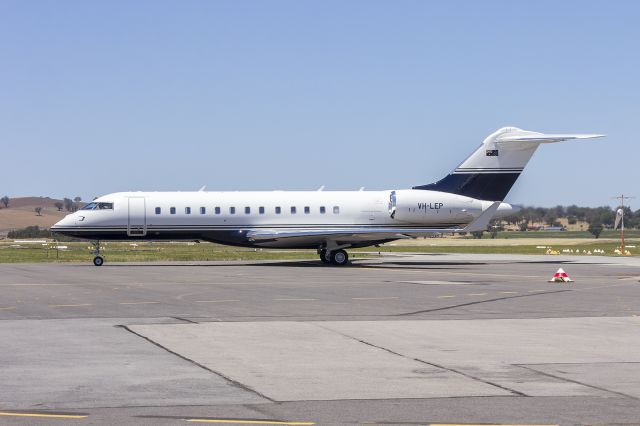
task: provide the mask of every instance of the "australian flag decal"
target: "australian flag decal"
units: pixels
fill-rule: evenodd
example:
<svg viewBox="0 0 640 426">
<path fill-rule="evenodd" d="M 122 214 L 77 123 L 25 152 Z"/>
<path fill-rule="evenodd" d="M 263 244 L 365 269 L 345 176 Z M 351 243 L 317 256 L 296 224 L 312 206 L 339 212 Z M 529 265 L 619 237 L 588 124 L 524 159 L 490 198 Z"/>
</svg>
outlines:
<svg viewBox="0 0 640 426">
<path fill-rule="evenodd" d="M 497 156 L 499 155 L 499 151 L 497 149 L 495 150 L 486 150 L 486 156 Z"/>
</svg>

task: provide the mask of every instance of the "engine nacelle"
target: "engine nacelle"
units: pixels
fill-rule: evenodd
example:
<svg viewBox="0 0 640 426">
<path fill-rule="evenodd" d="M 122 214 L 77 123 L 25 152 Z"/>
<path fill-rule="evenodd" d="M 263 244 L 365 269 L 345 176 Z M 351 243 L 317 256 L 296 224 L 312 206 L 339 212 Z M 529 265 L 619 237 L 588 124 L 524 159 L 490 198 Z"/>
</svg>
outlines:
<svg viewBox="0 0 640 426">
<path fill-rule="evenodd" d="M 459 224 L 467 224 L 480 214 L 482 210 L 482 202 L 460 195 L 428 190 L 399 190 L 390 192 L 389 209 L 389 214 L 392 219 L 403 222 L 411 223 L 437 225 L 444 224 L 448 226 Z"/>
</svg>

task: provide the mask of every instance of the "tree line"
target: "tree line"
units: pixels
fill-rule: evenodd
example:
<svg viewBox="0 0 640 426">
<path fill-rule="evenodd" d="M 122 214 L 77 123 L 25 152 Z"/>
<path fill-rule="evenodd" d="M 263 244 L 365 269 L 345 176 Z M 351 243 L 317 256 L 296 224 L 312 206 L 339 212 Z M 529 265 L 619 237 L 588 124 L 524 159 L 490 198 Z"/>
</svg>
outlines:
<svg viewBox="0 0 640 426">
<path fill-rule="evenodd" d="M 55 201 L 54 206 L 60 211 L 65 210 L 70 212 L 74 212 L 82 207 L 82 199 L 80 196 L 76 196 L 73 200 L 65 197 L 62 201 Z M 5 208 L 11 207 L 10 206 L 11 199 L 6 195 L 0 198 L 0 209 L 2 205 Z M 40 207 L 35 207 L 36 214 L 40 215 L 43 208 L 39 206 Z"/>
<path fill-rule="evenodd" d="M 617 208 L 613 210 L 610 206 L 592 207 L 579 207 L 575 205 L 565 206 L 559 205 L 551 208 L 537 207 L 523 207 L 522 210 L 515 214 L 504 218 L 503 220 L 512 225 L 517 225 L 524 230 L 529 226 L 541 225 L 554 226 L 561 226 L 557 219 L 566 218 L 569 224 L 575 224 L 579 221 L 583 221 L 590 225 L 600 225 L 607 228 L 612 228 L 615 222 Z M 638 228 L 640 225 L 640 209 L 634 211 L 629 207 L 625 205 L 624 210 L 625 227 L 632 228 Z"/>
</svg>

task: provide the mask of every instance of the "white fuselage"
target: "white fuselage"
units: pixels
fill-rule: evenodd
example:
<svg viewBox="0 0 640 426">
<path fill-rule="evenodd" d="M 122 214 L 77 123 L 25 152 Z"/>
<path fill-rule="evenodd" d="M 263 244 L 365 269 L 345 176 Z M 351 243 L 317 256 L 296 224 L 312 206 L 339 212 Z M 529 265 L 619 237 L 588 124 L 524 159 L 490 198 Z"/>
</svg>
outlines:
<svg viewBox="0 0 640 426">
<path fill-rule="evenodd" d="M 309 236 L 280 240 L 254 241 L 247 237 L 247 233 L 266 230 L 283 231 L 289 230 L 322 231 L 360 229 L 407 229 L 450 228 L 464 225 L 472 221 L 491 203 L 459 195 L 433 191 L 407 189 L 391 191 L 301 191 L 225 192 L 129 192 L 109 194 L 98 198 L 91 203 L 95 208 L 89 210 L 83 209 L 69 215 L 53 227 L 54 231 L 89 239 L 198 239 L 237 245 L 273 247 L 318 247 L 327 238 Z M 351 245 L 369 245 L 398 238 L 385 237 L 381 239 L 357 237 Z M 512 213 L 512 207 L 504 202 L 498 213 L 507 214 Z"/>
<path fill-rule="evenodd" d="M 449 174 L 436 182 L 407 189 L 379 191 L 328 191 L 214 192 L 133 192 L 111 194 L 98 198 L 78 212 L 69 215 L 52 227 L 53 231 L 72 236 L 96 240 L 147 239 L 182 239 L 203 240 L 233 245 L 267 247 L 316 248 L 322 261 L 340 265 L 348 264 L 348 256 L 344 249 L 350 247 L 363 247 L 404 238 L 414 238 L 436 233 L 485 231 L 492 218 L 514 214 L 518 209 L 502 202 L 540 144 L 601 137 L 597 134 L 547 134 L 523 130 L 515 127 L 503 127 L 486 137 L 480 146 Z M 103 261 L 97 244 L 95 263 L 98 267 Z"/>
</svg>

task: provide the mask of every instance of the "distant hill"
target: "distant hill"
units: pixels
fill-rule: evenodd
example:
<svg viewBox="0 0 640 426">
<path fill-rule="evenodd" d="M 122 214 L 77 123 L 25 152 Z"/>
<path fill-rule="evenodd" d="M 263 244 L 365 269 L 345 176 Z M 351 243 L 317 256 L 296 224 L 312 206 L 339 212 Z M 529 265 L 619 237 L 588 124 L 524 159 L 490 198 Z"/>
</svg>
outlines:
<svg viewBox="0 0 640 426">
<path fill-rule="evenodd" d="M 0 215 L 0 236 L 4 235 L 11 230 L 36 225 L 42 228 L 48 228 L 64 217 L 69 212 L 65 210 L 59 212 L 55 205 L 56 202 L 62 202 L 62 200 L 53 199 L 48 197 L 17 197 L 10 199 L 9 207 L 5 208 L 1 204 Z M 35 207 L 42 207 L 41 216 L 36 215 Z"/>
</svg>

